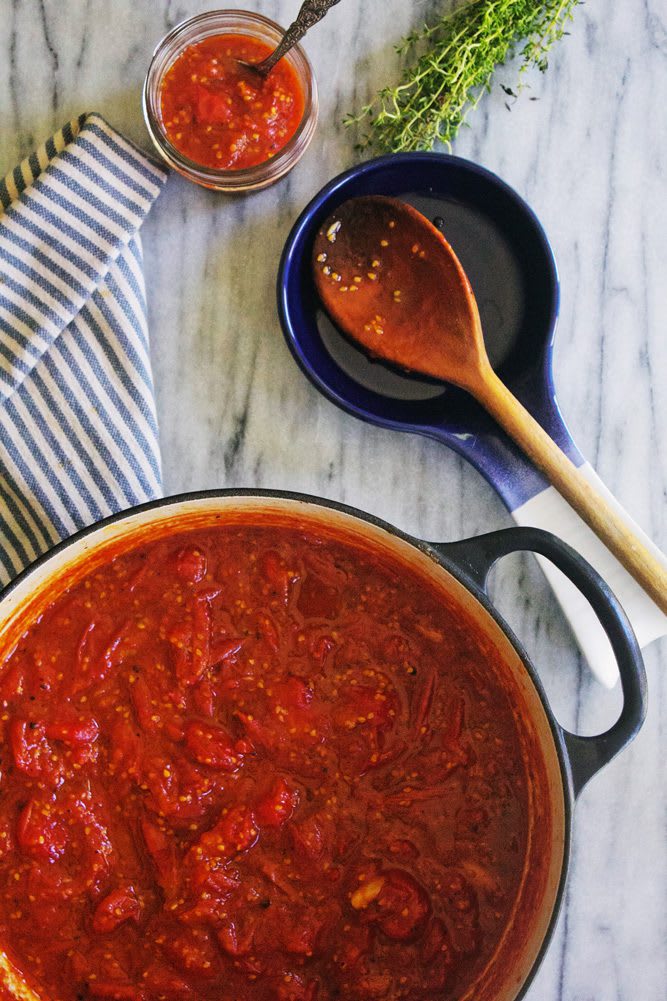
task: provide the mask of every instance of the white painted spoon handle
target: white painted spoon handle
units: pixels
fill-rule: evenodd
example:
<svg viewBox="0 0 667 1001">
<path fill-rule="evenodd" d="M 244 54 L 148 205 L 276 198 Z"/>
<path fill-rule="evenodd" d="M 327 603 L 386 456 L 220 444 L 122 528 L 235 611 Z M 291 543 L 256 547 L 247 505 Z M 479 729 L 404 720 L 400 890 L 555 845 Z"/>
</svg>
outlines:
<svg viewBox="0 0 667 1001">
<path fill-rule="evenodd" d="M 554 487 L 548 487 L 511 513 L 517 524 L 538 527 L 554 533 L 574 548 L 600 573 L 620 602 L 628 616 L 642 648 L 657 638 L 667 634 L 667 617 L 558 492 Z M 616 683 L 618 676 L 615 660 L 608 639 L 587 602 L 565 576 L 549 562 L 538 556 L 540 564 L 571 626 L 583 653 L 597 679 L 610 688 Z M 667 570 L 667 558 L 629 516 L 600 479 L 588 462 L 578 470 L 604 498 L 638 538 Z"/>
</svg>

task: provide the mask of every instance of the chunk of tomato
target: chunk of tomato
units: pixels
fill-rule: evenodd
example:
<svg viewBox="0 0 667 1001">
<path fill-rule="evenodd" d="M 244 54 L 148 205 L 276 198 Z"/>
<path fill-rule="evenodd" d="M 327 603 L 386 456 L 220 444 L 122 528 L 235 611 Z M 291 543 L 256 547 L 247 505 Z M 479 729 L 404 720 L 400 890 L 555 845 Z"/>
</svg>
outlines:
<svg viewBox="0 0 667 1001">
<path fill-rule="evenodd" d="M 333 855 L 334 835 L 333 825 L 322 814 L 314 813 L 291 826 L 289 831 L 297 856 L 315 862 L 320 862 L 325 859 L 331 860 Z"/>
<path fill-rule="evenodd" d="M 110 735 L 110 757 L 115 770 L 125 777 L 131 776 L 136 779 L 140 776 L 143 751 L 143 741 L 140 732 L 135 724 L 121 717 L 112 724 Z"/>
<path fill-rule="evenodd" d="M 300 908 L 290 913 L 286 913 L 280 925 L 280 937 L 285 951 L 295 956 L 311 957 L 316 952 L 322 938 L 325 922 L 314 912 Z"/>
<path fill-rule="evenodd" d="M 97 739 L 99 732 L 99 727 L 95 719 L 91 717 L 83 717 L 78 719 L 64 720 L 56 720 L 46 724 L 46 734 L 48 738 L 62 742 L 70 746 L 75 747 L 92 743 Z"/>
<path fill-rule="evenodd" d="M 293 675 L 288 675 L 281 681 L 274 684 L 273 689 L 277 703 L 289 711 L 295 710 L 303 712 L 309 709 L 313 699 L 313 691 L 303 678 Z"/>
<path fill-rule="evenodd" d="M 248 806 L 240 805 L 231 808 L 217 823 L 213 828 L 203 834 L 189 849 L 188 859 L 195 862 L 229 861 L 237 855 L 246 851 L 255 845 L 259 837 L 259 832 L 252 812 Z"/>
<path fill-rule="evenodd" d="M 145 818 L 141 822 L 142 832 L 147 849 L 157 871 L 159 883 L 168 898 L 174 895 L 178 886 L 178 871 L 176 847 L 172 838 L 163 830 Z"/>
<path fill-rule="evenodd" d="M 60 817 L 54 811 L 53 804 L 32 799 L 25 806 L 19 815 L 16 833 L 19 846 L 25 854 L 37 860 L 55 861 L 63 855 L 68 843 L 66 832 Z"/>
<path fill-rule="evenodd" d="M 431 900 L 425 888 L 407 871 L 400 869 L 389 869 L 373 877 L 361 885 L 351 898 L 352 906 L 365 916 L 366 920 L 375 923 L 388 938 L 398 941 L 410 940 L 422 932 L 431 913 Z"/>
<path fill-rule="evenodd" d="M 126 921 L 131 920 L 138 923 L 141 912 L 141 908 L 134 889 L 130 884 L 114 889 L 101 900 L 97 905 L 93 915 L 92 924 L 93 930 L 98 934 L 109 934 Z"/>
<path fill-rule="evenodd" d="M 263 570 L 266 583 L 265 591 L 272 598 L 287 606 L 289 602 L 293 588 L 300 578 L 298 573 L 287 566 L 283 558 L 274 549 L 265 553 L 260 564 Z M 247 132 L 246 135 L 241 134 L 235 139 L 239 148 L 251 138 Z"/>
<path fill-rule="evenodd" d="M 431 901 L 426 889 L 406 871 L 398 869 L 386 871 L 384 884 L 377 899 L 377 923 L 386 936 L 395 940 L 407 940 L 421 932 L 431 912 Z"/>
<path fill-rule="evenodd" d="M 13 719 L 9 726 L 9 741 L 16 767 L 32 778 L 42 778 L 59 785 L 63 772 L 62 764 L 58 760 L 46 737 L 46 729 L 43 723 L 17 719 Z"/>
<path fill-rule="evenodd" d="M 237 771 L 243 763 L 243 754 L 222 727 L 199 721 L 190 721 L 185 728 L 185 743 L 190 754 L 198 763 L 214 769 L 231 773 Z"/>
<path fill-rule="evenodd" d="M 279 777 L 274 782 L 269 792 L 258 804 L 255 808 L 255 814 L 260 826 L 279 827 L 291 817 L 299 802 L 299 794 L 297 790 L 289 786 L 283 777 Z"/>
<path fill-rule="evenodd" d="M 182 971 L 191 976 L 207 980 L 216 978 L 219 973 L 219 953 L 212 943 L 210 935 L 207 929 L 197 928 L 186 928 L 179 931 L 171 930 L 165 935 L 162 947 L 169 960 Z"/>
<path fill-rule="evenodd" d="M 189 583 L 198 583 L 205 577 L 207 570 L 207 558 L 203 551 L 198 547 L 189 545 L 182 548 L 176 555 L 176 569 L 179 576 L 185 581 Z"/>
<path fill-rule="evenodd" d="M 198 123 L 209 125 L 220 125 L 228 123 L 232 114 L 232 110 L 224 93 L 216 93 L 203 87 L 199 87 L 196 92 L 195 115 Z"/>
<path fill-rule="evenodd" d="M 147 733 L 156 733 L 159 728 L 161 720 L 158 708 L 158 702 L 144 677 L 139 675 L 131 686 L 131 700 L 138 723 L 141 729 Z"/>
<path fill-rule="evenodd" d="M 222 949 L 229 956 L 236 957 L 248 955 L 253 947 L 254 941 L 254 927 L 248 922 L 243 922 L 240 917 L 226 922 L 217 932 L 217 938 Z"/>
<path fill-rule="evenodd" d="M 378 680 L 377 687 L 358 684 L 351 685 L 341 692 L 341 705 L 336 715 L 339 722 L 348 728 L 363 725 L 379 730 L 392 726 L 399 707 L 398 699 L 395 690 L 385 675 L 375 672 Z"/>
</svg>

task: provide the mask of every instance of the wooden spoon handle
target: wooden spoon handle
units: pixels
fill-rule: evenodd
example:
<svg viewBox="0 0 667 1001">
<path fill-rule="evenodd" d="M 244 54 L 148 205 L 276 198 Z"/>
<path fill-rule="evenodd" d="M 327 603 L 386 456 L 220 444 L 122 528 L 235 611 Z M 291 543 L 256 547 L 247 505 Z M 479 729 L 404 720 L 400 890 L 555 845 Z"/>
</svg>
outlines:
<svg viewBox="0 0 667 1001">
<path fill-rule="evenodd" d="M 544 473 L 561 494 L 604 543 L 612 553 L 645 590 L 663 612 L 667 614 L 667 570 L 634 534 L 620 516 L 581 474 L 577 468 L 490 368 L 484 367 L 481 379 L 468 389 L 527 455 Z"/>
</svg>

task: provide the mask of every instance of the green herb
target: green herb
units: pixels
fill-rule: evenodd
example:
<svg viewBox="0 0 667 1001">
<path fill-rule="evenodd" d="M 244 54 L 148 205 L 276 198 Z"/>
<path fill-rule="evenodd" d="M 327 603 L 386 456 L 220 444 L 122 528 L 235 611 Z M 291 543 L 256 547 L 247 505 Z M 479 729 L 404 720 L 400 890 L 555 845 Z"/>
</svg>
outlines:
<svg viewBox="0 0 667 1001">
<path fill-rule="evenodd" d="M 566 31 L 566 26 L 580 0 L 473 0 L 435 22 L 410 34 L 396 50 L 412 58 L 398 86 L 384 88 L 360 114 L 346 118 L 347 126 L 362 123 L 369 128 L 360 145 L 386 151 L 429 149 L 439 140 L 449 145 L 457 133 L 469 110 L 475 107 L 485 91 L 489 90 L 494 69 L 519 53 L 519 78 L 528 67 L 547 68 L 547 54 L 552 46 Z M 503 87 L 510 97 L 517 96 L 511 88 Z"/>
</svg>

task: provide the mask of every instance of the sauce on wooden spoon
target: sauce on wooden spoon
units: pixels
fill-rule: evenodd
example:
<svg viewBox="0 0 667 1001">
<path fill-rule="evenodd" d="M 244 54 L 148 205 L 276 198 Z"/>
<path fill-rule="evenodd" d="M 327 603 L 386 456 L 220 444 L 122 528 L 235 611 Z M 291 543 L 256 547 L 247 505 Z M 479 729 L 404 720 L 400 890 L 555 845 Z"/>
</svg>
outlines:
<svg viewBox="0 0 667 1001">
<path fill-rule="evenodd" d="M 374 355 L 403 367 L 468 388 L 471 350 L 479 363 L 486 358 L 476 302 L 465 272 L 442 233 L 410 205 L 381 195 L 353 199 L 343 204 L 319 232 L 315 241 L 314 270 L 316 286 L 325 306 L 345 332 Z"/>
</svg>

